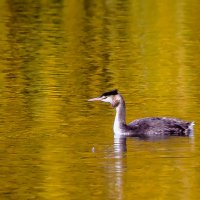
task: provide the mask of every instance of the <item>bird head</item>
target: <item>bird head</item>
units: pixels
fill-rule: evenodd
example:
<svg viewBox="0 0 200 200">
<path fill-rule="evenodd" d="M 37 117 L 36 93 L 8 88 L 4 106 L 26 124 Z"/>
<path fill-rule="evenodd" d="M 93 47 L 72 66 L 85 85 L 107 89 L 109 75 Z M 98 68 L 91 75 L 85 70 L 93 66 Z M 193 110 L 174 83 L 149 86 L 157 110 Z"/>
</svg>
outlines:
<svg viewBox="0 0 200 200">
<path fill-rule="evenodd" d="M 103 93 L 101 96 L 87 100 L 90 101 L 101 101 L 110 103 L 113 107 L 117 107 L 119 105 L 120 101 L 120 93 L 119 95 L 118 90 L 114 89 L 116 90 L 114 90 L 107 92 Z"/>
</svg>

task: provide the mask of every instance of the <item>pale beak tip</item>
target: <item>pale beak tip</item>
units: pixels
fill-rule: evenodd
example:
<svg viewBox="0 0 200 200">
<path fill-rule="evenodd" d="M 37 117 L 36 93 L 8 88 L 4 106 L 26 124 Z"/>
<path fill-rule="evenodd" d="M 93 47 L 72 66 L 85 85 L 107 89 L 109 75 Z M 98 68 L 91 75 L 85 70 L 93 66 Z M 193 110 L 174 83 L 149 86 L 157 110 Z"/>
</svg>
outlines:
<svg viewBox="0 0 200 200">
<path fill-rule="evenodd" d="M 94 98 L 86 100 L 90 102 L 91 101 L 97 101 L 101 99 L 99 98 Z"/>
</svg>

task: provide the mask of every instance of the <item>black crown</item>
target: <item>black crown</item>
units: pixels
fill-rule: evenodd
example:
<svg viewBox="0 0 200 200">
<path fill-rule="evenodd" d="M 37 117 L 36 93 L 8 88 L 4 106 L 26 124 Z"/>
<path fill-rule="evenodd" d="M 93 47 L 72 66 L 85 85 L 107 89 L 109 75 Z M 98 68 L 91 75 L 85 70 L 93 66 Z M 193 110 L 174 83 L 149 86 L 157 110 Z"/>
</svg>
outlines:
<svg viewBox="0 0 200 200">
<path fill-rule="evenodd" d="M 118 90 L 117 89 L 107 92 L 104 93 L 100 96 L 103 97 L 101 96 L 106 96 L 117 95 L 118 94 Z"/>
</svg>

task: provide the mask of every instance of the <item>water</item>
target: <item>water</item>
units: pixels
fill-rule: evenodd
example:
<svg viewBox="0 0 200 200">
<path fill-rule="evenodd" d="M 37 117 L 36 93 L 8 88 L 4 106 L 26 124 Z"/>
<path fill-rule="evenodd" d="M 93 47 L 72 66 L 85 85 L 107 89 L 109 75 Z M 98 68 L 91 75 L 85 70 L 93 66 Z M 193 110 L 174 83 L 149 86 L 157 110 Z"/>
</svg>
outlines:
<svg viewBox="0 0 200 200">
<path fill-rule="evenodd" d="M 0 46 L 0 186 L 0 199 L 62 199 L 121 199 L 167 199 L 199 199 L 200 161 L 199 114 L 200 96 L 199 83 L 200 67 L 199 48 L 200 34 L 199 17 L 200 5 L 197 0 L 167 1 L 119 1 L 36 1 L 24 2 L 17 0 L 11 2 L 3 0 L 0 4 Z M 87 99 L 97 96 L 104 92 L 117 87 L 125 98 L 127 106 L 127 121 L 148 116 L 173 116 L 196 122 L 194 138 L 174 137 L 165 140 L 149 141 L 140 140 L 135 138 L 119 142 L 113 139 L 112 127 L 114 115 L 114 110 L 107 104 L 95 102 L 87 102 Z"/>
</svg>

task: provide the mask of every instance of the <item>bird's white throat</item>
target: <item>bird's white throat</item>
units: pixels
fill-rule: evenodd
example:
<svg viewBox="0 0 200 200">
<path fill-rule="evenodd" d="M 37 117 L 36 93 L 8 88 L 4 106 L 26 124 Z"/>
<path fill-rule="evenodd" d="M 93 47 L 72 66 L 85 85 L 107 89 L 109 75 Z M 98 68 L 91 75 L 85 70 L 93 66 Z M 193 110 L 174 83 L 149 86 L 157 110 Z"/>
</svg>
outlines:
<svg viewBox="0 0 200 200">
<path fill-rule="evenodd" d="M 116 137 L 117 137 L 123 134 L 123 127 L 126 123 L 125 117 L 126 113 L 125 108 L 125 104 L 124 102 L 120 102 L 120 103 L 116 108 L 116 113 L 114 123 L 113 129 Z"/>
</svg>

